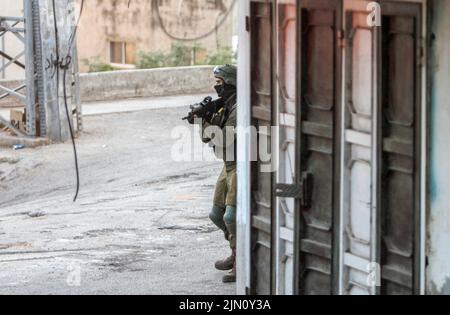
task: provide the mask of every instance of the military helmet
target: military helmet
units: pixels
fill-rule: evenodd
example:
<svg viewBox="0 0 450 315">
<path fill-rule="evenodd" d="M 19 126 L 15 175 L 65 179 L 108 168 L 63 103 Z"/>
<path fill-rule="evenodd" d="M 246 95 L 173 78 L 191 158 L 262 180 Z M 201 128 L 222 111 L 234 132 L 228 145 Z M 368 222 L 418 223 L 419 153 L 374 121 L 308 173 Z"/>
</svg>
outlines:
<svg viewBox="0 0 450 315">
<path fill-rule="evenodd" d="M 227 64 L 224 65 L 215 67 L 214 70 L 214 76 L 221 79 L 227 84 L 232 85 L 236 87 L 237 85 L 237 67 L 233 65 Z"/>
</svg>

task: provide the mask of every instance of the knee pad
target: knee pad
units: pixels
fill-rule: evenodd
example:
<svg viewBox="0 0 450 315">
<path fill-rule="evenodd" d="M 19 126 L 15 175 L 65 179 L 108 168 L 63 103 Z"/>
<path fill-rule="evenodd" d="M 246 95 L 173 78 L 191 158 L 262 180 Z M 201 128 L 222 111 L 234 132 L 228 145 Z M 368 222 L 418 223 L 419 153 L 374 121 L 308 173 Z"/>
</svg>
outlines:
<svg viewBox="0 0 450 315">
<path fill-rule="evenodd" d="M 213 206 L 213 207 L 209 215 L 210 220 L 218 227 L 222 230 L 226 231 L 226 227 L 224 221 L 223 222 L 223 217 L 224 209 L 216 206 Z"/>
<path fill-rule="evenodd" d="M 230 234 L 228 239 L 230 243 L 231 248 L 235 248 L 236 246 L 236 235 L 237 231 L 236 222 L 236 207 L 231 206 L 227 206 L 223 220 Z"/>
<path fill-rule="evenodd" d="M 226 209 L 223 219 L 226 225 L 228 226 L 232 226 L 236 224 L 236 207 L 232 206 L 227 206 Z"/>
</svg>

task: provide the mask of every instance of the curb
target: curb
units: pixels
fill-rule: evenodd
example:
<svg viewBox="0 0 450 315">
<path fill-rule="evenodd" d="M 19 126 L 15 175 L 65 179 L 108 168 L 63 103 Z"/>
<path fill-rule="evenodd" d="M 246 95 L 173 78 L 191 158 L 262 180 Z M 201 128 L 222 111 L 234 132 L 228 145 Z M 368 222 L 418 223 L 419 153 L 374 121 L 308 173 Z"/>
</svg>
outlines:
<svg viewBox="0 0 450 315">
<path fill-rule="evenodd" d="M 35 138 L 19 137 L 4 135 L 0 135 L 0 146 L 8 146 L 10 147 L 14 145 L 22 145 L 26 148 L 34 148 L 39 146 L 43 146 L 51 144 L 51 142 L 49 139 L 41 138 Z"/>
</svg>

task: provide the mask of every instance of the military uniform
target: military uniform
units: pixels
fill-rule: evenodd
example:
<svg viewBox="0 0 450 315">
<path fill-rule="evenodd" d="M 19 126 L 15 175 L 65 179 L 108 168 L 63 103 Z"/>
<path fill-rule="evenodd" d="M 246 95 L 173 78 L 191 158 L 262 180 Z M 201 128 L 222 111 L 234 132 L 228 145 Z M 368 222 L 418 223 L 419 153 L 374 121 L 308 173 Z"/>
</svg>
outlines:
<svg viewBox="0 0 450 315">
<path fill-rule="evenodd" d="M 216 155 L 224 160 L 224 166 L 216 184 L 214 196 L 214 205 L 209 217 L 224 233 L 226 238 L 230 243 L 231 248 L 236 248 L 236 203 L 237 185 L 236 162 L 236 140 L 234 130 L 236 127 L 236 93 L 226 100 L 224 106 L 216 112 L 209 121 L 203 121 L 202 132 L 202 142 L 207 143 L 212 142 Z M 212 125 L 216 128 L 220 128 L 222 137 L 214 133 L 214 128 L 210 128 Z"/>
<path fill-rule="evenodd" d="M 237 106 L 236 102 L 237 70 L 235 66 L 227 64 L 222 66 L 215 67 L 214 74 L 218 84 L 214 87 L 217 92 L 219 99 L 213 102 L 211 97 L 206 98 L 202 103 L 191 106 L 191 114 L 186 118 L 190 124 L 195 123 L 195 117 L 202 117 L 201 139 L 204 143 L 208 143 L 213 146 L 216 156 L 224 160 L 224 167 L 217 181 L 215 189 L 213 206 L 209 216 L 213 223 L 222 230 L 231 247 L 231 256 L 215 262 L 215 268 L 222 271 L 230 270 L 228 274 L 224 275 L 222 282 L 236 282 L 236 196 L 237 192 L 236 149 L 236 139 L 235 130 L 236 126 Z"/>
</svg>

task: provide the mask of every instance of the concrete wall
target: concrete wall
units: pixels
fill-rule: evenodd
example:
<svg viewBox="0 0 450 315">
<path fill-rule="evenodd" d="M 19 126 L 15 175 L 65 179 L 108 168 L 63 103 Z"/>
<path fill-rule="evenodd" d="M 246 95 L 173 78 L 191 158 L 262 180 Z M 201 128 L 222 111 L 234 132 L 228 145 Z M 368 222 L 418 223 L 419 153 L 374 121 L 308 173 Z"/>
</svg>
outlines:
<svg viewBox="0 0 450 315">
<path fill-rule="evenodd" d="M 431 167 L 430 190 L 430 206 L 428 218 L 428 242 L 427 293 L 432 294 L 450 294 L 450 122 L 450 4 L 450 0 L 434 0 L 432 23 L 432 32 L 435 38 L 432 48 L 431 65 L 432 84 L 431 123 Z"/>
<path fill-rule="evenodd" d="M 53 141 L 67 141 L 70 137 L 70 127 L 67 119 L 65 106 L 64 89 L 63 71 L 59 69 L 59 76 L 56 72 L 54 66 L 48 68 L 47 65 L 54 63 L 57 44 L 59 49 L 60 59 L 68 55 L 69 43 L 69 39 L 72 33 L 71 26 L 75 24 L 74 17 L 70 14 L 70 8 L 73 7 L 74 0 L 61 0 L 55 1 L 55 9 L 52 0 L 39 0 L 40 28 L 42 47 L 42 58 L 41 62 L 45 69 L 42 74 L 42 79 L 43 89 L 42 93 L 43 103 L 45 110 L 40 112 L 41 119 L 45 116 L 45 126 L 40 130 L 44 130 L 42 135 Z M 71 79 L 67 79 L 66 84 L 67 99 L 68 107 L 71 108 L 73 103 L 71 83 Z M 55 17 L 58 28 L 58 41 L 56 41 L 56 30 L 54 26 Z M 56 16 L 52 13 L 55 11 Z"/>
<path fill-rule="evenodd" d="M 192 67 L 164 68 L 143 70 L 128 70 L 108 72 L 80 74 L 80 81 L 81 88 L 80 93 L 83 102 L 101 101 L 132 98 L 166 96 L 186 94 L 209 93 L 213 93 L 214 79 L 212 74 L 213 66 L 194 66 Z M 23 106 L 20 102 L 16 102 L 15 99 L 9 98 L 0 102 L 0 108 L 5 108 Z M 14 86 L 20 84 L 20 81 L 3 81 L 3 84 Z"/>
<path fill-rule="evenodd" d="M 199 36 L 210 30 L 214 30 L 217 23 L 224 15 L 232 2 L 232 0 L 166 0 L 162 1 L 154 0 L 132 0 L 128 9 L 128 0 L 91 0 L 86 1 L 79 27 L 77 43 L 81 69 L 82 73 L 88 69 L 84 61 L 98 57 L 103 63 L 110 63 L 110 49 L 109 45 L 111 41 L 118 41 L 125 42 L 135 47 L 134 51 L 155 52 L 160 51 L 167 52 L 175 41 L 166 35 L 162 30 L 155 7 L 159 4 L 162 19 L 169 33 L 182 38 L 190 38 Z M 195 42 L 185 42 L 186 45 L 198 44 L 210 52 L 215 52 L 218 46 L 232 46 L 233 26 L 233 14 L 230 14 L 223 25 L 209 36 Z M 81 0 L 76 0 L 79 5 Z"/>
<path fill-rule="evenodd" d="M 214 79 L 212 73 L 213 67 L 208 66 L 167 68 L 143 70 L 131 70 L 107 72 L 83 74 L 80 76 L 81 96 L 83 102 L 132 98 L 165 96 L 185 94 L 193 94 L 207 92 L 211 92 L 214 85 Z"/>
</svg>

